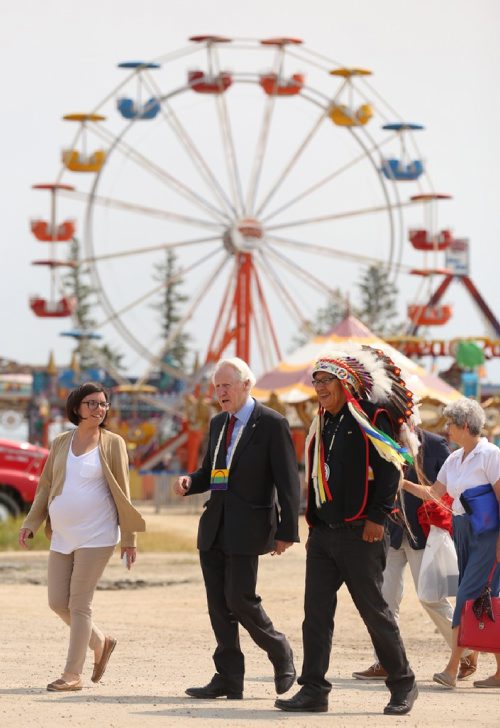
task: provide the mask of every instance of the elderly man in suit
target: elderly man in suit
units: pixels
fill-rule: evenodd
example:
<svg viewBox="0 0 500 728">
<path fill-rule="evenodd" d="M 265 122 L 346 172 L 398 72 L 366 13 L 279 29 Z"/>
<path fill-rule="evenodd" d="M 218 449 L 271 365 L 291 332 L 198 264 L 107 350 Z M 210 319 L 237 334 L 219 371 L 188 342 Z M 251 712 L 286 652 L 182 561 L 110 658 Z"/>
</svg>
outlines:
<svg viewBox="0 0 500 728">
<path fill-rule="evenodd" d="M 185 692 L 193 698 L 211 699 L 224 696 L 230 699 L 242 699 L 244 684 L 244 658 L 239 641 L 239 623 L 245 628 L 257 645 L 266 652 L 274 668 L 275 689 L 278 694 L 286 692 L 293 684 L 296 675 L 291 648 L 285 636 L 276 630 L 262 606 L 256 588 L 259 554 L 280 555 L 298 540 L 299 478 L 296 458 L 287 420 L 279 414 L 255 401 L 249 394 L 256 380 L 247 364 L 239 358 L 219 360 L 212 378 L 222 412 L 211 419 L 208 446 L 202 465 L 196 472 L 179 477 L 173 489 L 180 496 L 211 491 L 199 524 L 198 547 L 207 596 L 209 614 L 217 645 L 213 657 L 217 672 L 206 686 L 188 688 Z"/>
</svg>

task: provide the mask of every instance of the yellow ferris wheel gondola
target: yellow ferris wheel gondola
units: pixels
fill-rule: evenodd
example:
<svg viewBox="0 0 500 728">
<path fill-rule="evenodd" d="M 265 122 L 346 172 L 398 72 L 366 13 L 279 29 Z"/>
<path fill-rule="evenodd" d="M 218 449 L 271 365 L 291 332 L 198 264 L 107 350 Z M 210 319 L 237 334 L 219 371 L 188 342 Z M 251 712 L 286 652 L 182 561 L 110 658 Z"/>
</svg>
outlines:
<svg viewBox="0 0 500 728">
<path fill-rule="evenodd" d="M 72 113 L 63 116 L 63 120 L 81 123 L 82 149 L 80 150 L 73 148 L 63 150 L 62 157 L 62 162 L 68 170 L 75 172 L 99 172 L 101 169 L 106 159 L 106 152 L 103 150 L 97 150 L 91 153 L 87 153 L 87 124 L 90 122 L 95 123 L 106 120 L 106 117 L 98 114 L 76 113 Z"/>
<path fill-rule="evenodd" d="M 364 125 L 373 117 L 373 109 L 370 103 L 363 103 L 356 108 L 353 103 L 353 89 L 352 78 L 359 76 L 367 76 L 372 74 L 371 70 L 355 67 L 353 68 L 343 67 L 329 71 L 330 75 L 340 77 L 345 80 L 345 85 L 349 98 L 349 103 L 345 104 L 333 103 L 329 112 L 329 116 L 333 123 L 339 126 L 351 127 Z"/>
</svg>

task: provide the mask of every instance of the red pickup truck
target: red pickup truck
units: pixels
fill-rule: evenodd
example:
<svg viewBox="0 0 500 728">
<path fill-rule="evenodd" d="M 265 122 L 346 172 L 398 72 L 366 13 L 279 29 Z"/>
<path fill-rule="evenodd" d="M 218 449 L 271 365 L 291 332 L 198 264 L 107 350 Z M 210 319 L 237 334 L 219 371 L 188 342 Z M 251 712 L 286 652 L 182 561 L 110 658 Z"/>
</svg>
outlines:
<svg viewBox="0 0 500 728">
<path fill-rule="evenodd" d="M 10 516 L 17 516 L 28 510 L 33 500 L 40 475 L 48 455 L 49 450 L 24 442 L 22 443 L 0 439 L 0 522 L 5 520 Z"/>
</svg>

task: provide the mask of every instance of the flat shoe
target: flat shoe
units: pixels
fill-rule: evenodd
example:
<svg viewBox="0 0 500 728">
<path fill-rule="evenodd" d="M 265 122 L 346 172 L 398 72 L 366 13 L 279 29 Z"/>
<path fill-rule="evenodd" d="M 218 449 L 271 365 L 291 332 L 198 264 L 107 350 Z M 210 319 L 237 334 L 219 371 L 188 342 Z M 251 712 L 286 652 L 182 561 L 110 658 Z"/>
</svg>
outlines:
<svg viewBox="0 0 500 728">
<path fill-rule="evenodd" d="M 433 681 L 446 688 L 451 689 L 456 688 L 456 680 L 451 677 L 447 672 L 443 672 L 433 674 Z"/>
<path fill-rule="evenodd" d="M 500 688 L 500 678 L 495 678 L 494 675 L 483 680 L 474 681 L 473 685 L 477 688 Z"/>
<path fill-rule="evenodd" d="M 83 686 L 81 678 L 75 681 L 67 682 L 62 679 L 57 679 L 47 685 L 47 691 L 59 692 L 72 691 L 77 691 L 82 690 Z"/>
<path fill-rule="evenodd" d="M 91 678 L 92 682 L 96 683 L 100 681 L 105 671 L 110 657 L 116 645 L 117 641 L 114 637 L 105 637 L 105 642 L 101 658 L 97 664 L 95 662 L 93 672 Z"/>
</svg>

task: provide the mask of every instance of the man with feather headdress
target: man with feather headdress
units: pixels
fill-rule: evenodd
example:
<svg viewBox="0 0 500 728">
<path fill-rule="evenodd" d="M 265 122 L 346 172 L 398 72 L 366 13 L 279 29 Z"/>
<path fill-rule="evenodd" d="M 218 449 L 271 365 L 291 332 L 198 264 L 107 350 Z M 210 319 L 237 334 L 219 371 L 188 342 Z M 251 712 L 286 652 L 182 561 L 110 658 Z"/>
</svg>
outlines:
<svg viewBox="0 0 500 728">
<path fill-rule="evenodd" d="M 313 366 L 312 375 L 319 402 L 319 410 L 312 424 L 306 443 L 306 480 L 308 491 L 306 516 L 310 529 L 307 545 L 305 616 L 303 624 L 303 641 L 304 655 L 299 692 L 290 699 L 278 699 L 274 705 L 284 711 L 327 712 L 331 684 L 326 678 L 330 656 L 338 589 L 345 583 L 370 635 L 378 655 L 388 674 L 386 684 L 392 696 L 383 713 L 390 715 L 403 715 L 410 711 L 418 694 L 414 674 L 409 666 L 397 624 L 382 595 L 382 583 L 389 538 L 385 529 L 387 517 L 393 509 L 399 484 L 402 464 L 413 461 L 411 455 L 397 441 L 400 429 L 413 414 L 413 394 L 407 388 L 399 370 L 384 352 L 365 346 L 350 344 L 324 353 Z"/>
</svg>

